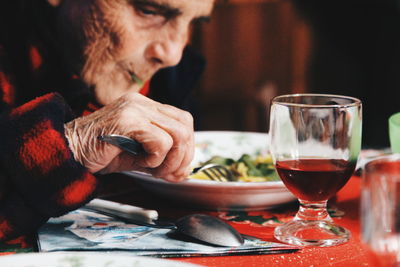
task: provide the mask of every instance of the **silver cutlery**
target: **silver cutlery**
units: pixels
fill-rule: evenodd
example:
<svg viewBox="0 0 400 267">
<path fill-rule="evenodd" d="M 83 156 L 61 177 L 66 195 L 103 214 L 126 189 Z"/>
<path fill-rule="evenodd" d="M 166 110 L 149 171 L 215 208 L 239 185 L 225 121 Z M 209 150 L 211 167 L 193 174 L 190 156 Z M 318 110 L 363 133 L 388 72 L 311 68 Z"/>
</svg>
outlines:
<svg viewBox="0 0 400 267">
<path fill-rule="evenodd" d="M 143 221 L 150 224 L 154 220 L 158 220 L 158 212 L 155 210 L 151 210 L 129 205 L 111 201 L 95 198 L 84 206 L 83 209 L 89 210 L 96 211 L 105 215 L 108 215 L 112 217 L 117 217 L 124 220 L 131 221 Z"/>
<path fill-rule="evenodd" d="M 135 140 L 125 136 L 117 135 L 114 134 L 110 135 L 104 135 L 98 136 L 98 139 L 102 141 L 118 147 L 119 148 L 136 156 L 141 154 L 145 152 L 141 144 Z M 216 164 L 206 164 L 206 165 L 196 168 L 192 172 L 192 174 L 202 172 L 209 178 L 214 181 L 219 181 L 223 182 L 232 181 L 236 181 L 236 176 L 226 167 L 222 165 Z"/>
<path fill-rule="evenodd" d="M 98 139 L 104 142 L 108 143 L 117 147 L 136 156 L 141 154 L 145 152 L 142 145 L 138 142 L 135 140 L 125 136 L 113 134 L 111 135 L 102 135 L 98 136 Z"/>
<path fill-rule="evenodd" d="M 149 210 L 133 206 L 100 199 L 94 199 L 82 208 L 95 211 L 113 217 L 118 218 L 131 223 L 155 228 L 170 229 L 178 233 L 212 245 L 233 247 L 242 245 L 245 242 L 243 236 L 235 229 L 231 226 L 223 221 L 213 216 L 202 214 L 191 214 L 178 219 L 174 222 L 170 221 L 162 221 L 158 220 L 158 213 L 154 210 Z"/>
<path fill-rule="evenodd" d="M 193 173 L 203 172 L 206 176 L 212 180 L 217 181 L 226 182 L 231 181 L 235 181 L 237 180 L 235 175 L 226 166 L 218 164 L 211 163 L 194 169 L 192 173 L 195 174 Z"/>
</svg>

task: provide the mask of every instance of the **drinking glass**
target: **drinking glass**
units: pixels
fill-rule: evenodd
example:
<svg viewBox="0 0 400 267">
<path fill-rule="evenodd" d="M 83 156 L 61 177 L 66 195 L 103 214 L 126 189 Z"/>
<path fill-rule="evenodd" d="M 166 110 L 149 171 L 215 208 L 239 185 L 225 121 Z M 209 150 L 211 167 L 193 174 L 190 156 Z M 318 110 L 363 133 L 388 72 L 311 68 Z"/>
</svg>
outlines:
<svg viewBox="0 0 400 267">
<path fill-rule="evenodd" d="M 300 206 L 295 218 L 290 222 L 276 228 L 274 232 L 275 237 L 282 242 L 303 246 L 314 246 L 323 247 L 341 244 L 348 241 L 351 235 L 348 230 L 334 223 L 326 208 L 328 199 L 332 197 L 343 187 L 354 172 L 361 146 L 362 101 L 352 97 L 320 94 L 294 94 L 278 96 L 272 100 L 270 126 L 270 147 L 274 163 L 280 177 L 286 186 L 299 200 Z"/>
<path fill-rule="evenodd" d="M 400 154 L 394 154 L 376 158 L 367 162 L 362 173 L 361 216 L 361 234 L 362 240 L 367 246 L 370 258 L 378 266 L 400 266 Z"/>
<path fill-rule="evenodd" d="M 393 153 L 400 153 L 400 112 L 394 114 L 389 117 L 389 133 L 390 143 L 391 149 Z"/>
</svg>

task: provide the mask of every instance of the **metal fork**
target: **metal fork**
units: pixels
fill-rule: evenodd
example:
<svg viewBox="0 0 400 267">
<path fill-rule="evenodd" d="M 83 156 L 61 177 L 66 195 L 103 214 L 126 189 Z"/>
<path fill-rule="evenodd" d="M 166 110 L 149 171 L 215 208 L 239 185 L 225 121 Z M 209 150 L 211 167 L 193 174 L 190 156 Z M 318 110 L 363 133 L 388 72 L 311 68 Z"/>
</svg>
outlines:
<svg viewBox="0 0 400 267">
<path fill-rule="evenodd" d="M 211 163 L 200 167 L 196 168 L 192 171 L 193 175 L 195 173 L 201 172 L 203 173 L 212 180 L 217 181 L 226 182 L 231 181 L 235 181 L 237 180 L 235 175 L 226 166 L 218 164 Z"/>
<path fill-rule="evenodd" d="M 133 154 L 134 155 L 139 155 L 145 152 L 141 144 L 135 140 L 125 136 L 117 135 L 113 134 L 111 135 L 104 135 L 98 136 L 98 139 L 102 141 L 113 145 L 118 147 L 123 150 Z M 212 164 L 210 163 L 195 169 L 191 172 L 194 173 L 203 172 L 208 177 L 212 180 L 225 182 L 230 181 L 237 181 L 236 176 L 226 167 L 222 165 L 216 164 Z"/>
<path fill-rule="evenodd" d="M 114 134 L 110 134 L 112 135 L 102 135 L 98 136 L 98 140 L 111 144 L 117 147 L 134 155 L 139 155 L 145 152 L 141 144 L 135 140 L 128 137 Z"/>
</svg>

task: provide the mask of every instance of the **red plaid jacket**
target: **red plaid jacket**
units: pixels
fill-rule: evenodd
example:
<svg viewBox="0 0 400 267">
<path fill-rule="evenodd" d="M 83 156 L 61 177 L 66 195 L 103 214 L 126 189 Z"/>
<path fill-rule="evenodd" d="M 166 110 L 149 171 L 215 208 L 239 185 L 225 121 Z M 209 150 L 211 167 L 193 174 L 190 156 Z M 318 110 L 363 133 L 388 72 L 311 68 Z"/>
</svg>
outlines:
<svg viewBox="0 0 400 267">
<path fill-rule="evenodd" d="M 62 43 L 57 42 L 53 21 L 54 11 L 45 1 L 31 0 L 4 1 L 0 6 L 0 241 L 6 240 L 33 232 L 51 217 L 58 216 L 79 207 L 94 197 L 98 183 L 96 177 L 90 173 L 79 163 L 75 161 L 64 136 L 64 123 L 76 117 L 90 113 L 99 107 L 94 101 L 90 91 L 74 72 L 70 70 L 62 52 Z M 188 94 L 189 90 L 197 80 L 204 64 L 201 58 L 186 49 L 182 62 L 176 67 L 163 70 L 152 79 L 150 93 L 154 99 L 186 109 L 193 107 Z"/>
</svg>

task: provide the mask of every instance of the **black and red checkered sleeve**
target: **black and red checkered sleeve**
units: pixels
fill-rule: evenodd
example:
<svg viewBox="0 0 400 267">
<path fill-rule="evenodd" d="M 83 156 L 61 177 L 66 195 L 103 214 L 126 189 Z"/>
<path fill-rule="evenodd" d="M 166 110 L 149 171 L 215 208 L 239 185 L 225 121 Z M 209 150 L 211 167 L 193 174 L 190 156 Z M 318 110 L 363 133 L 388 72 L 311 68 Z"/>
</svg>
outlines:
<svg viewBox="0 0 400 267">
<path fill-rule="evenodd" d="M 4 112 L 0 116 L 0 174 L 6 182 L 6 190 L 0 198 L 0 240 L 4 240 L 34 231 L 50 217 L 58 216 L 79 207 L 94 197 L 97 184 L 96 178 L 83 166 L 75 160 L 64 135 L 64 123 L 72 119 L 70 109 L 61 96 L 57 94 L 48 94 L 29 102 L 17 108 Z"/>
</svg>

